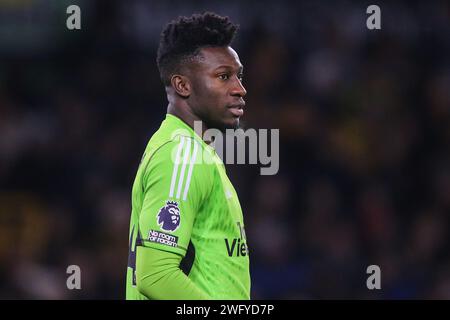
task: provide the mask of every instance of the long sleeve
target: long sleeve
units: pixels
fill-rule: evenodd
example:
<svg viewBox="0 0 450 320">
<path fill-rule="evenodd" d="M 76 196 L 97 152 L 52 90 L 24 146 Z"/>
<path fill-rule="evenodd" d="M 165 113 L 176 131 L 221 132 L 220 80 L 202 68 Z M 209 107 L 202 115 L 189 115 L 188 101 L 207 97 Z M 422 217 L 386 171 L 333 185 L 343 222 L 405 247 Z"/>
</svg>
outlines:
<svg viewBox="0 0 450 320">
<path fill-rule="evenodd" d="M 183 272 L 179 267 L 182 257 L 177 254 L 157 249 L 139 246 L 136 253 L 136 281 L 137 287 L 140 293 L 151 299 L 172 300 L 205 300 L 209 299 L 208 295 L 196 286 Z"/>
</svg>

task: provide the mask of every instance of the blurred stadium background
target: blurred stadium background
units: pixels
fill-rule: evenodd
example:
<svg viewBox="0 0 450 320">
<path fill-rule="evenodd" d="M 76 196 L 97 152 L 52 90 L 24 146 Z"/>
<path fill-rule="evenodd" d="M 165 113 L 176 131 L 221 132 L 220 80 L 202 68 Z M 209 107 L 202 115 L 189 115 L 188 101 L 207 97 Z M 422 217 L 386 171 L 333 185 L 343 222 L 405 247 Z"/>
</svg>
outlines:
<svg viewBox="0 0 450 320">
<path fill-rule="evenodd" d="M 234 45 L 245 67 L 245 84 L 248 91 L 245 124 L 247 128 L 280 128 L 280 172 L 274 176 L 259 176 L 259 166 L 227 166 L 241 200 L 251 255 L 252 297 L 256 299 L 296 299 L 353 298 L 366 299 L 450 299 L 450 251 L 449 226 L 450 200 L 450 3 L 446 1 L 368 2 L 338 1 L 162 1 L 0 0 L 0 299 L 124 299 L 131 187 L 144 147 L 166 112 L 166 98 L 154 61 L 161 28 L 175 17 L 208 10 L 229 16 L 242 27 Z M 81 6 L 82 31 L 69 31 L 66 27 L 66 7 L 72 3 Z M 366 28 L 367 5 L 378 4 L 382 11 L 382 31 L 371 31 Z M 382 290 L 366 289 L 366 268 L 373 263 L 382 267 Z M 80 265 L 82 274 L 81 290 L 66 289 L 67 265 Z"/>
</svg>

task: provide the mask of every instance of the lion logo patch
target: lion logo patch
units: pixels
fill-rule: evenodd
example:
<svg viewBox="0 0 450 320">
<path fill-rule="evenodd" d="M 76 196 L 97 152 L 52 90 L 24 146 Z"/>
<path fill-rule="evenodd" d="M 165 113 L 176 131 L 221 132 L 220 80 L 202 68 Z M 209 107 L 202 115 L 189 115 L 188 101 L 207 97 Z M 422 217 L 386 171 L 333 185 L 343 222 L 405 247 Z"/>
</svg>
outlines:
<svg viewBox="0 0 450 320">
<path fill-rule="evenodd" d="M 165 206 L 160 209 L 157 218 L 157 222 L 161 229 L 165 231 L 174 232 L 179 227 L 180 223 L 180 210 L 177 202 L 171 201 L 167 201 Z"/>
</svg>

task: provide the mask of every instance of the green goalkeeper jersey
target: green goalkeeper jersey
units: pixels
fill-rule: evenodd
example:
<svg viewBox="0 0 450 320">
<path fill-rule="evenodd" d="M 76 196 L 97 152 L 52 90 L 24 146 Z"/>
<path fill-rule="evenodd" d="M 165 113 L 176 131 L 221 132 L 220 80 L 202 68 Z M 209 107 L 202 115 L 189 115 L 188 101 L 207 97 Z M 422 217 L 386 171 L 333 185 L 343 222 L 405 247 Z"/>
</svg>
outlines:
<svg viewBox="0 0 450 320">
<path fill-rule="evenodd" d="M 129 237 L 129 257 L 127 273 L 126 299 L 148 299 L 137 290 L 135 274 L 136 260 L 136 246 L 142 246 L 172 252 L 184 257 L 189 249 L 195 253 L 191 269 L 186 272 L 190 280 L 200 289 L 213 299 L 250 299 L 249 257 L 242 212 L 236 192 L 227 176 L 223 162 L 212 147 L 207 144 L 195 133 L 193 129 L 176 116 L 168 114 L 159 129 L 150 139 L 143 156 L 132 188 L 132 208 Z"/>
</svg>

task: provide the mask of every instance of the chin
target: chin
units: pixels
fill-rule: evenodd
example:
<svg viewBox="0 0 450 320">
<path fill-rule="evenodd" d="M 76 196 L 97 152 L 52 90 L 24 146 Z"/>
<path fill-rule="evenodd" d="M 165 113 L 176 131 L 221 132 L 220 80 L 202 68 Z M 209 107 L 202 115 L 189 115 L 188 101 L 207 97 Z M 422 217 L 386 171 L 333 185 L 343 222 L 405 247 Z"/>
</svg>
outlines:
<svg viewBox="0 0 450 320">
<path fill-rule="evenodd" d="M 240 124 L 239 118 L 235 119 L 233 119 L 230 121 L 226 123 L 224 123 L 224 129 L 237 129 L 239 128 L 239 124 Z"/>
<path fill-rule="evenodd" d="M 239 128 L 240 122 L 239 118 L 228 118 L 230 119 L 225 119 L 221 121 L 210 121 L 206 123 L 208 128 L 212 128 L 217 129 L 225 133 L 226 128 L 227 129 L 237 129 Z"/>
</svg>

